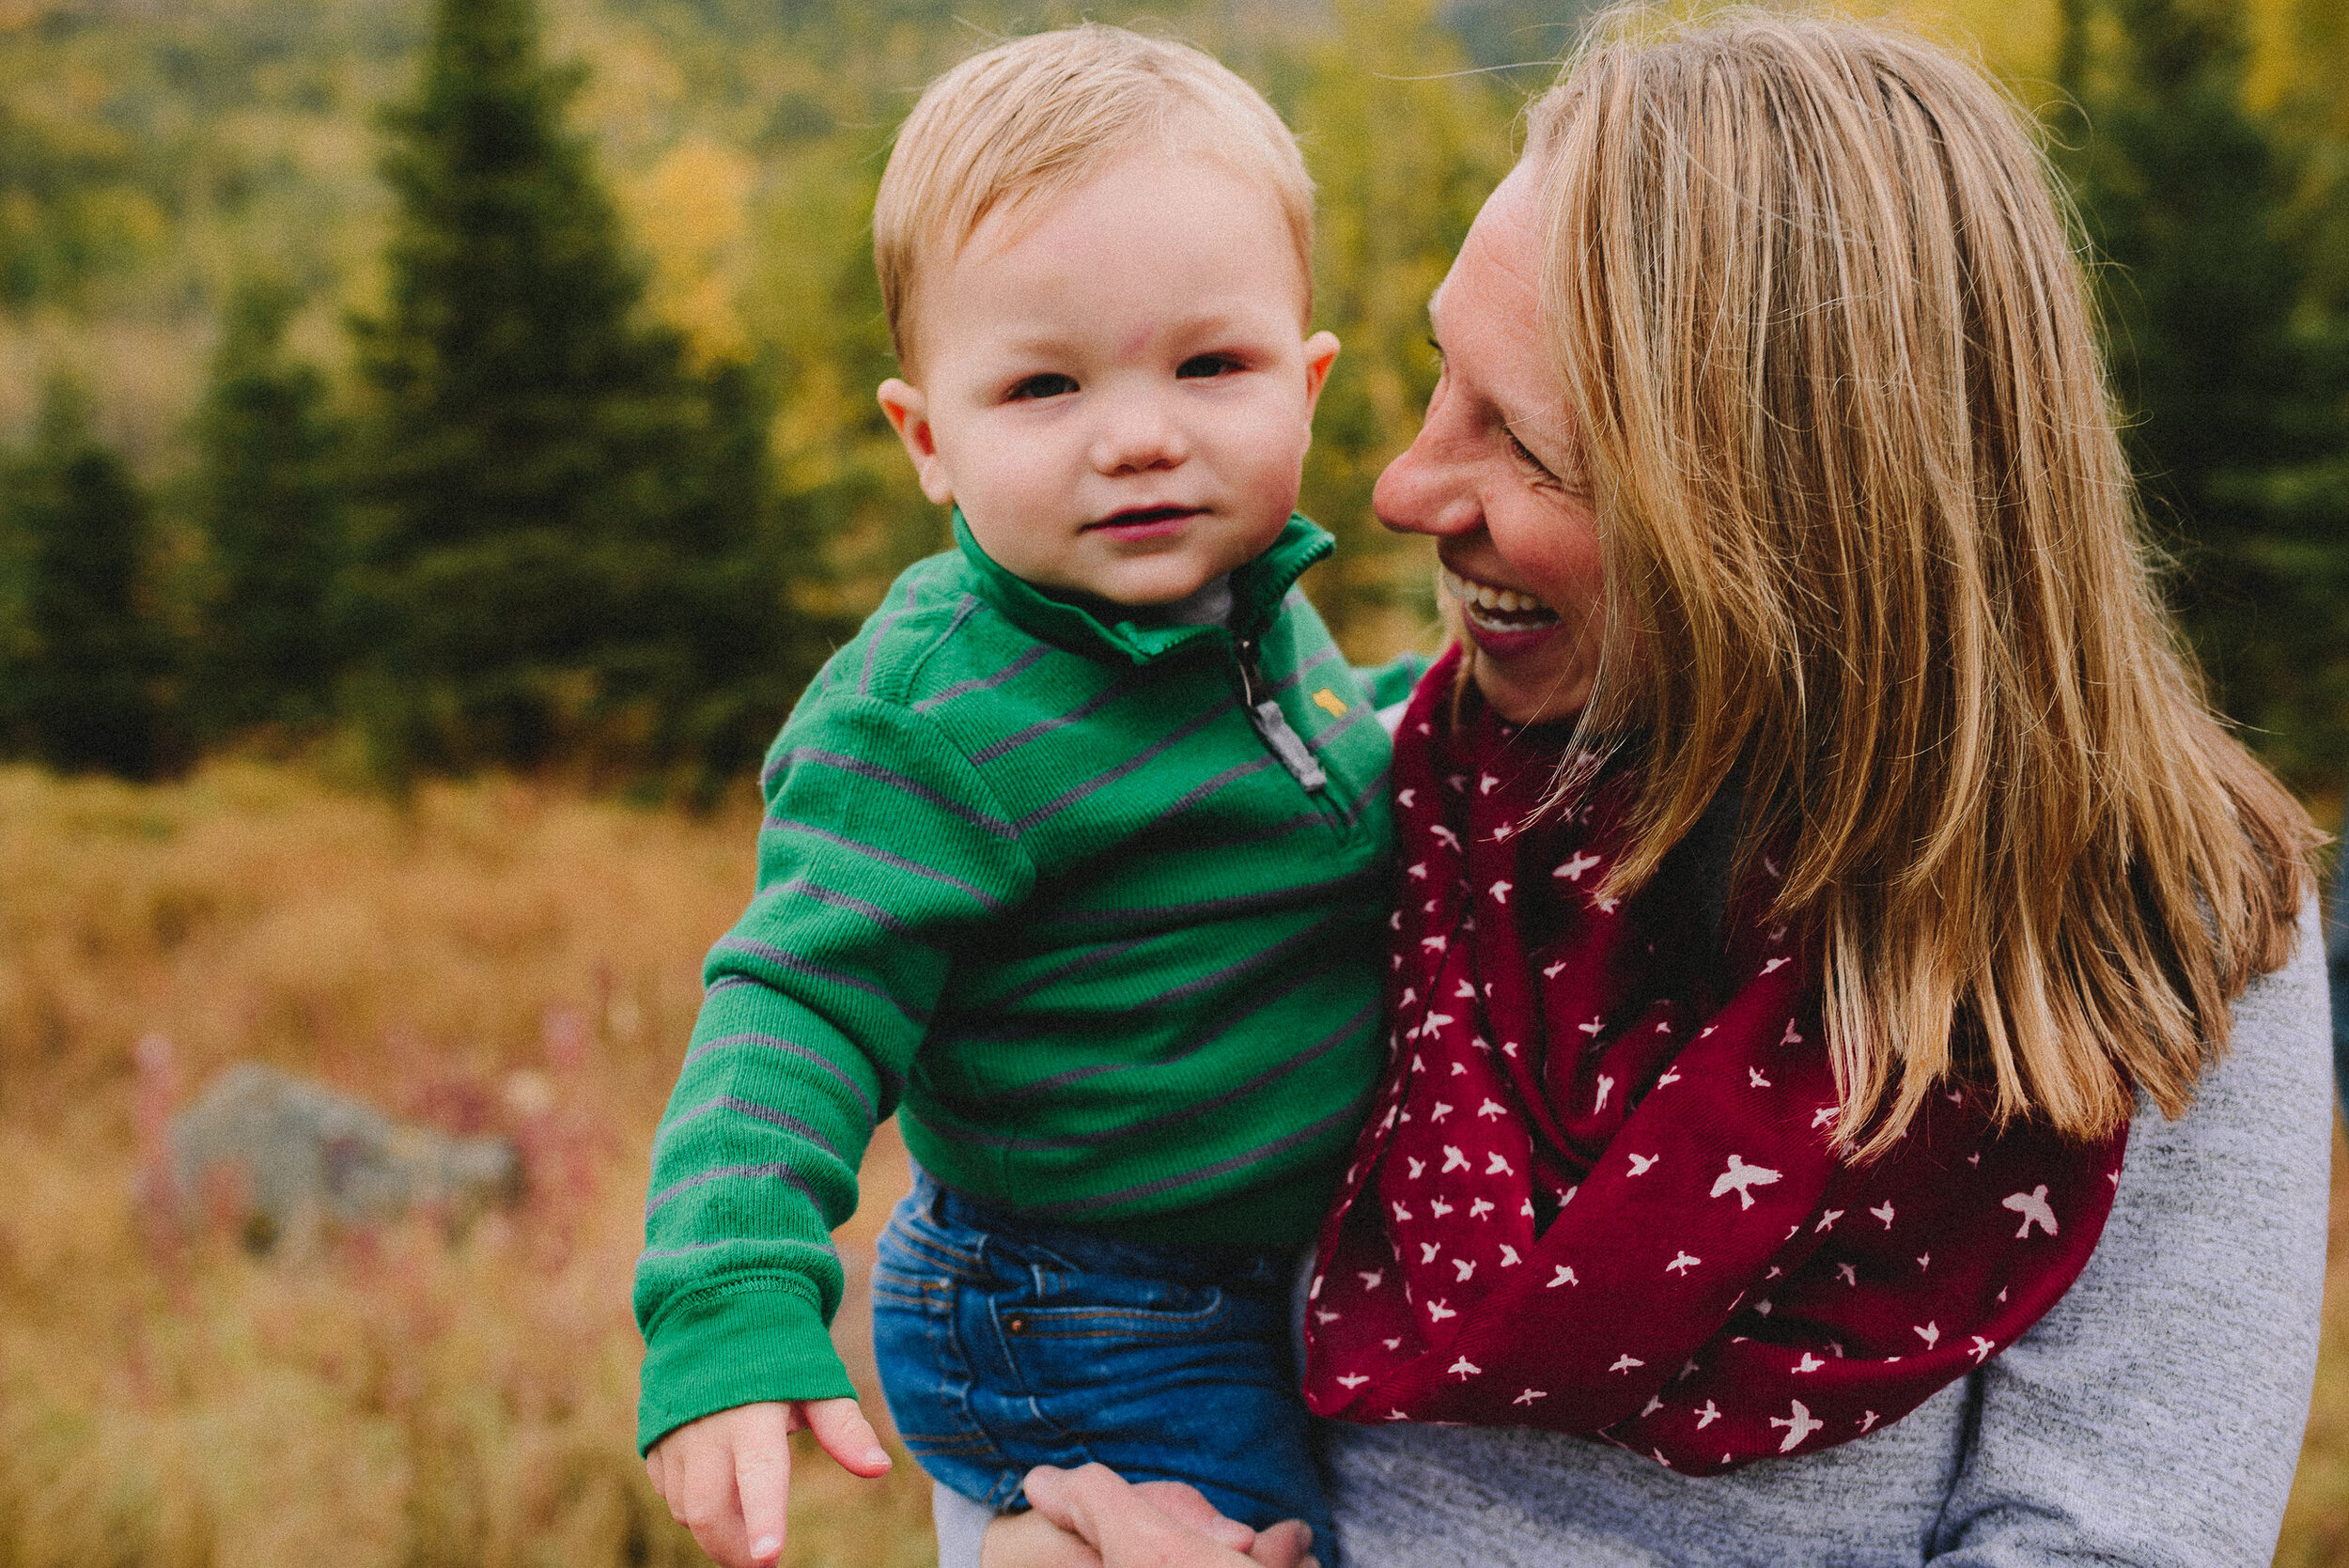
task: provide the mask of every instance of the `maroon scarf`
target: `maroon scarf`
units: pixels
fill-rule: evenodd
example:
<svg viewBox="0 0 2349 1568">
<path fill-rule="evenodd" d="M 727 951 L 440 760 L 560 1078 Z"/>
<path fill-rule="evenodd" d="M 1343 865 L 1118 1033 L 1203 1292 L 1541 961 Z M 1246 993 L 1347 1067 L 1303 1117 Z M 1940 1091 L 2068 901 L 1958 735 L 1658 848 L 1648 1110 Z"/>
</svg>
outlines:
<svg viewBox="0 0 2349 1568">
<path fill-rule="evenodd" d="M 1364 1422 L 1402 1420 L 1539 1427 L 1598 1436 L 1689 1474 L 1716 1473 L 1772 1454 L 1817 1452 L 1896 1420 L 2008 1345 L 2060 1299 L 2090 1258 L 2112 1203 L 2126 1133 L 2085 1145 L 2025 1126 L 1998 1134 L 1973 1094 L 1937 1091 L 1896 1151 L 1864 1167 L 1839 1161 L 1830 1143 L 1838 1102 L 1819 1019 L 1817 942 L 1767 919 L 1769 859 L 1730 902 L 1717 949 L 1701 952 L 1704 922 L 1688 876 L 1665 875 L 1628 901 L 1595 895 L 1618 850 L 1630 780 L 1603 774 L 1573 805 L 1532 820 L 1555 773 L 1557 752 L 1498 721 L 1471 695 L 1457 731 L 1443 724 L 1456 653 L 1420 684 L 1394 755 L 1401 859 L 1392 961 L 1390 1071 L 1319 1244 L 1307 1327 L 1306 1397 L 1316 1413 Z"/>
</svg>

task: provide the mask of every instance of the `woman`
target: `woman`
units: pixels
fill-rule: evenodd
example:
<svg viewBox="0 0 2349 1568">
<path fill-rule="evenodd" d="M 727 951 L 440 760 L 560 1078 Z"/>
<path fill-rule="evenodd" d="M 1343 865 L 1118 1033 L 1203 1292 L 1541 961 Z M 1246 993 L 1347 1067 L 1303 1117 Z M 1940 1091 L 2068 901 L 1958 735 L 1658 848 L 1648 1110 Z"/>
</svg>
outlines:
<svg viewBox="0 0 2349 1568">
<path fill-rule="evenodd" d="M 1486 204 L 1430 310 L 1446 364 L 1423 432 L 1379 483 L 1382 520 L 1435 537 L 1469 649 L 1430 675 L 1397 737 L 1405 855 L 1394 951 L 1398 1042 L 1386 1095 L 1323 1237 L 1311 1294 L 1307 1395 L 1324 1413 L 1344 1555 L 1356 1563 L 2258 1561 L 2270 1555 L 2308 1403 L 2321 1290 L 2329 1109 L 2307 817 L 2208 713 L 2155 599 L 2072 249 L 2019 114 L 1971 70 L 1902 35 L 1831 22 L 1743 19 L 1596 44 L 1536 108 L 1528 155 Z M 1089 1560 L 1071 1529 L 1112 1561 L 1237 1561 L 1238 1536 L 1200 1533 L 1102 1471 L 1032 1481 L 1039 1519 L 997 1527 L 989 1561 Z"/>
</svg>

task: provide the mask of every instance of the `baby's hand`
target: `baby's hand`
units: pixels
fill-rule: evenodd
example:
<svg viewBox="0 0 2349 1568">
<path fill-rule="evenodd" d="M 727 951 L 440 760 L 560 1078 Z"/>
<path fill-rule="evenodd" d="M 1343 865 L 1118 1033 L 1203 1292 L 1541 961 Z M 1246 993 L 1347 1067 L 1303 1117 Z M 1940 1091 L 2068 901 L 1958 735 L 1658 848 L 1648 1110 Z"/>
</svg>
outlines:
<svg viewBox="0 0 2349 1568">
<path fill-rule="evenodd" d="M 887 1472 L 892 1462 L 852 1398 L 752 1404 L 717 1412 L 669 1432 L 646 1458 L 650 1480 L 677 1520 L 690 1529 L 703 1550 L 724 1568 L 769 1568 L 780 1559 L 786 1532 L 790 1464 L 789 1434 L 803 1427 L 813 1431 L 823 1449 L 851 1473 L 871 1478 Z"/>
</svg>

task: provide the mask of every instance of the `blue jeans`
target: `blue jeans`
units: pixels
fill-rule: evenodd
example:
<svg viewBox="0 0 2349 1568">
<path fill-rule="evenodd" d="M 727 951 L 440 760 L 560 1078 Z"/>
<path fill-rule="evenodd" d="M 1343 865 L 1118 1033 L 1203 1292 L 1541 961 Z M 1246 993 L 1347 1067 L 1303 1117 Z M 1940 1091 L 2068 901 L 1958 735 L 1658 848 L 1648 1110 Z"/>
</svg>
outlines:
<svg viewBox="0 0 2349 1568">
<path fill-rule="evenodd" d="M 1319 1560 L 1335 1568 L 1334 1538 L 1290 1348 L 1289 1298 L 1296 1259 L 1286 1251 L 1134 1244 L 986 1210 L 918 1172 L 913 1191 L 899 1204 L 879 1244 L 873 1281 L 876 1352 L 889 1409 L 908 1448 L 941 1484 L 997 1511 L 1023 1506 L 1019 1481 L 1031 1466 L 1104 1463 L 1132 1480 L 1177 1480 L 1194 1484 L 1225 1514 L 1257 1528 L 1295 1516 L 1312 1525 Z"/>
</svg>

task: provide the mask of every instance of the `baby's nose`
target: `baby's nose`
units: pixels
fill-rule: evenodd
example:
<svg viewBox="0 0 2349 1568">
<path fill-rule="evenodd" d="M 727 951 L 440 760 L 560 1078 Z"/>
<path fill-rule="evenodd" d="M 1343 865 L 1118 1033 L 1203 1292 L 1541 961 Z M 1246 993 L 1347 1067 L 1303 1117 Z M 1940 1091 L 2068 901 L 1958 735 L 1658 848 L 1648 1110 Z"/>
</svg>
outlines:
<svg viewBox="0 0 2349 1568">
<path fill-rule="evenodd" d="M 1172 467 L 1185 460 L 1190 454 L 1188 440 L 1179 421 L 1160 398 L 1144 395 L 1117 398 L 1104 407 L 1091 453 L 1096 470 L 1107 474 Z"/>
</svg>

